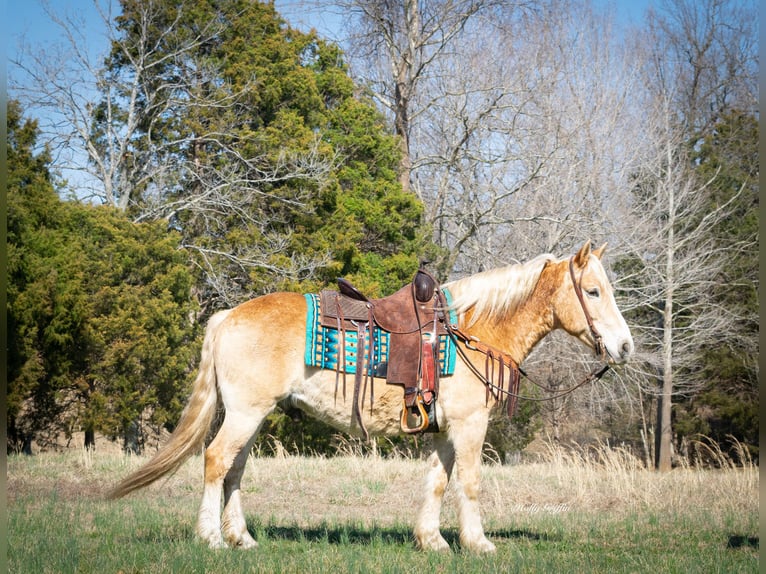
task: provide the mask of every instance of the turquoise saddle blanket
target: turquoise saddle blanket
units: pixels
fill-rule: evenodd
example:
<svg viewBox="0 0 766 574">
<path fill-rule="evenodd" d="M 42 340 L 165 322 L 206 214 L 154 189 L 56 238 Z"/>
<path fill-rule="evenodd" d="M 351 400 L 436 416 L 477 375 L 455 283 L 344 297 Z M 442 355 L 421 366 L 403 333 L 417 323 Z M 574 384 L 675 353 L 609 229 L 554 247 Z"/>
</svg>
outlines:
<svg viewBox="0 0 766 574">
<path fill-rule="evenodd" d="M 320 297 L 316 294 L 304 294 L 307 304 L 305 364 L 312 367 L 337 370 L 339 362 L 346 373 L 355 374 L 357 369 L 357 360 L 358 334 L 353 330 L 345 330 L 345 337 L 336 329 L 322 326 L 320 322 Z M 389 345 L 389 333 L 375 326 L 372 330 L 373 353 L 371 363 L 367 366 L 369 374 L 376 376 L 386 376 L 380 375 L 388 361 Z M 456 361 L 456 352 L 455 343 L 449 335 L 440 335 L 439 340 L 439 352 L 440 376 L 453 375 Z M 365 335 L 363 356 L 367 356 L 370 343 L 370 334 L 368 330 Z M 458 323 L 454 311 L 450 311 L 449 321 L 452 325 Z M 447 290 L 443 290 L 448 305 L 452 302 Z M 343 343 L 345 339 L 344 349 L 340 348 Z"/>
</svg>

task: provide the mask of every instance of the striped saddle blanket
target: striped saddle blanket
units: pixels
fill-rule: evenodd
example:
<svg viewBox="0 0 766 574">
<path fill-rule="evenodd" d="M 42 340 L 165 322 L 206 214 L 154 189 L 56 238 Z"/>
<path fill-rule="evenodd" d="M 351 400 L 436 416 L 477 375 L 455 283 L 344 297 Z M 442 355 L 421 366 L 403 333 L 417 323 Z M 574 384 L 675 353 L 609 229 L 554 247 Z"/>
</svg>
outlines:
<svg viewBox="0 0 766 574">
<path fill-rule="evenodd" d="M 385 377 L 389 360 L 390 334 L 376 325 L 370 330 L 365 330 L 363 353 L 358 353 L 358 333 L 353 330 L 346 330 L 343 337 L 338 329 L 322 325 L 320 320 L 321 314 L 320 306 L 322 302 L 318 294 L 304 294 L 307 304 L 305 364 L 309 366 L 335 370 L 352 374 L 357 372 L 357 356 L 369 357 L 366 374 L 378 377 Z M 455 343 L 449 335 L 439 335 L 438 358 L 440 376 L 453 375 L 456 361 L 456 352 Z M 450 320 L 453 324 L 457 322 L 454 312 L 450 312 Z M 448 291 L 443 290 L 448 304 L 450 303 Z M 372 353 L 370 353 L 370 344 L 372 344 Z"/>
</svg>

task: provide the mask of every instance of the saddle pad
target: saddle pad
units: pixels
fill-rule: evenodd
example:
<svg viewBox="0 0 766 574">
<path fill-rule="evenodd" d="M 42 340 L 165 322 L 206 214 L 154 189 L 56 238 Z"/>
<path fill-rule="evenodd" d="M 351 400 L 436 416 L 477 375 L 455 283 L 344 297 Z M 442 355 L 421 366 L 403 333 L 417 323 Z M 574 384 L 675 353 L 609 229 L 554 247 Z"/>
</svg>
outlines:
<svg viewBox="0 0 766 574">
<path fill-rule="evenodd" d="M 307 366 L 338 370 L 339 362 L 345 360 L 341 367 L 345 366 L 344 371 L 349 374 L 356 374 L 358 335 L 354 329 L 345 330 L 345 347 L 342 351 L 343 355 L 339 355 L 342 336 L 338 329 L 321 325 L 320 319 L 320 297 L 316 294 L 304 294 L 307 305 L 306 340 L 304 359 Z M 378 372 L 379 366 L 388 362 L 389 342 L 389 333 L 375 326 L 372 333 L 373 347 L 372 364 L 367 366 L 370 373 Z M 440 335 L 439 341 L 440 376 L 448 376 L 454 373 L 456 358 L 455 342 L 447 335 Z M 367 330 L 364 343 L 365 357 L 370 343 L 370 334 Z M 449 320 L 455 323 L 456 319 L 451 312 Z M 449 296 L 446 291 L 448 305 L 450 303 Z"/>
</svg>

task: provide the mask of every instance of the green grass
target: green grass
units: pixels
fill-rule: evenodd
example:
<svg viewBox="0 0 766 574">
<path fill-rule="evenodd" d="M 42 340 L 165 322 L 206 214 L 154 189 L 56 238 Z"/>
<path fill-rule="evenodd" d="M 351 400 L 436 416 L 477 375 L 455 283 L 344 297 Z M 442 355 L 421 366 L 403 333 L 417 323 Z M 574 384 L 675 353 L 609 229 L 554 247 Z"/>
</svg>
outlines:
<svg viewBox="0 0 766 574">
<path fill-rule="evenodd" d="M 630 478 L 614 476 L 614 468 L 599 475 L 597 468 L 557 468 L 554 464 L 485 468 L 485 526 L 498 551 L 490 557 L 465 554 L 459 546 L 453 494 L 447 493 L 443 532 L 454 551 L 446 554 L 416 552 L 411 532 L 418 497 L 401 489 L 412 477 L 418 485 L 425 467 L 422 461 L 386 461 L 362 458 L 253 460 L 246 474 L 244 500 L 249 527 L 260 547 L 252 551 L 210 550 L 195 537 L 194 528 L 200 492 L 201 459 L 192 459 L 174 477 L 120 501 L 104 501 L 101 492 L 141 461 L 97 454 L 90 459 L 71 454 L 8 458 L 9 518 L 8 561 L 10 573 L 76 573 L 369 572 L 373 573 L 430 572 L 758 572 L 758 469 L 714 471 L 681 470 L 665 476 L 642 470 Z M 649 490 L 653 483 L 657 492 L 641 497 L 629 489 Z"/>
</svg>

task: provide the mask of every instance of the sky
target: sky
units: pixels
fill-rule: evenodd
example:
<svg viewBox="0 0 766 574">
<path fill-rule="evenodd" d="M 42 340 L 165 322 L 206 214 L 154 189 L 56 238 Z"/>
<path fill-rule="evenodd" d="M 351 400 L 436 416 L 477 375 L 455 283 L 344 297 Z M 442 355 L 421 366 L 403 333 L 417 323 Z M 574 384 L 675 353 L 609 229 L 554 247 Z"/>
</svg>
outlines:
<svg viewBox="0 0 766 574">
<path fill-rule="evenodd" d="M 7 35 L 7 57 L 12 58 L 18 51 L 18 42 L 22 36 L 31 44 L 46 44 L 57 38 L 61 31 L 44 12 L 40 0 L 7 0 L 5 4 L 6 20 L 4 25 Z M 103 32 L 104 27 L 92 0 L 49 0 L 50 5 L 56 13 L 68 13 L 82 19 L 84 34 L 87 42 L 93 45 L 93 49 L 104 49 L 107 44 Z M 315 27 L 320 34 L 327 32 L 329 36 L 337 19 L 337 15 L 329 14 L 323 15 L 312 11 L 308 13 L 301 5 L 301 0 L 276 0 L 276 8 L 291 25 L 300 29 Z M 639 24 L 652 0 L 593 0 L 595 7 L 610 7 L 614 9 L 619 22 L 626 24 Z"/>
</svg>

